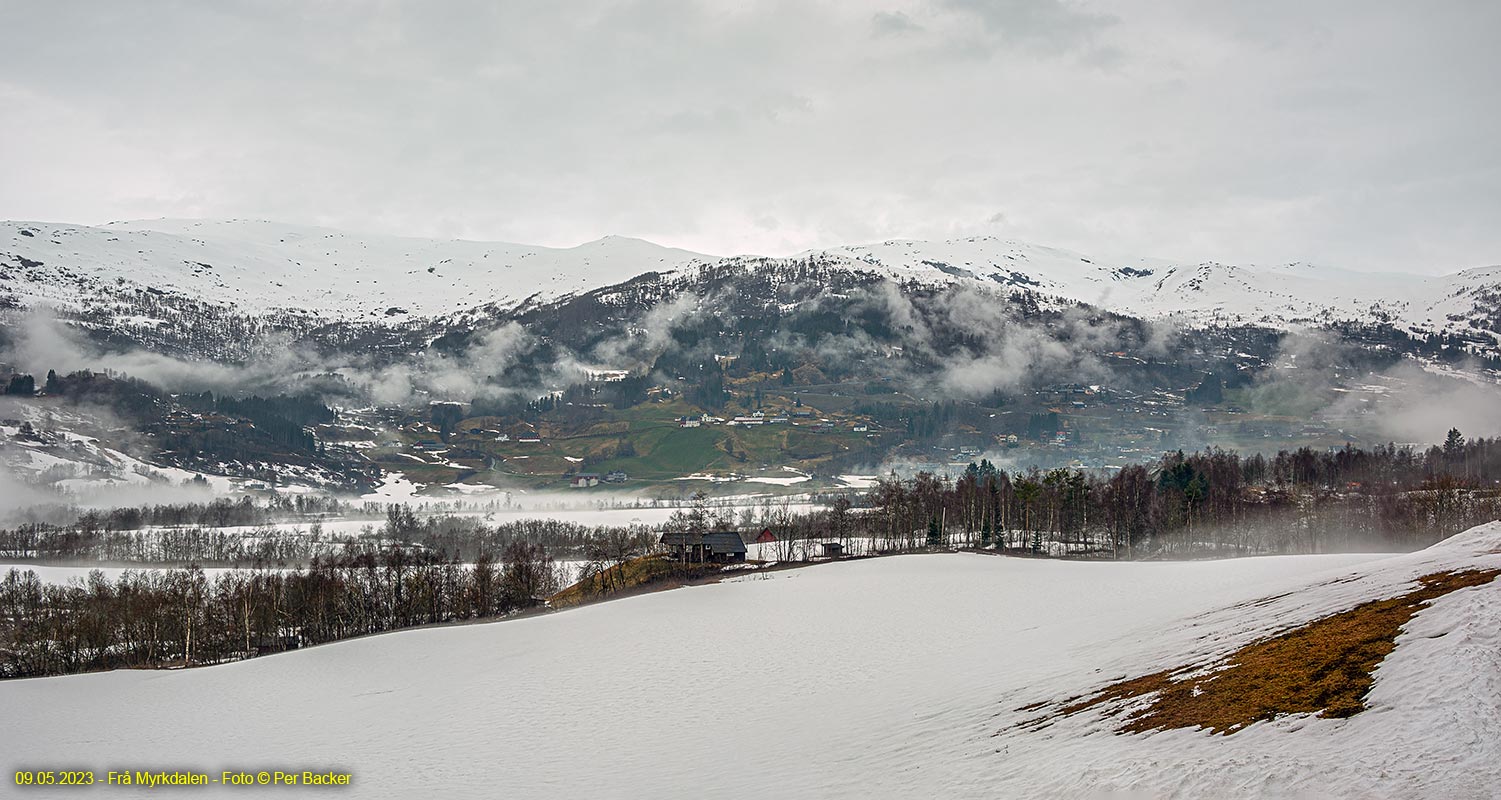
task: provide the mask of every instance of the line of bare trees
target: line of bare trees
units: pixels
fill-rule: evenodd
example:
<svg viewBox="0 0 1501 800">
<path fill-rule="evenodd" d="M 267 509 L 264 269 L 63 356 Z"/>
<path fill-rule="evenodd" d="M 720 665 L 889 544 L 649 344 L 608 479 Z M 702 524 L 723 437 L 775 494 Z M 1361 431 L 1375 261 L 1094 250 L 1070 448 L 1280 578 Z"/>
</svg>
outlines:
<svg viewBox="0 0 1501 800">
<path fill-rule="evenodd" d="M 94 518 L 86 516 L 71 524 L 30 523 L 0 530 L 0 558 L 63 563 L 93 562 L 252 567 L 257 566 L 302 566 L 315 556 L 332 556 L 365 548 L 399 545 L 411 551 L 448 554 L 465 561 L 475 560 L 481 552 L 500 552 L 516 541 L 542 546 L 557 558 L 582 559 L 601 537 L 619 535 L 643 542 L 652 538 L 646 527 L 602 528 L 553 519 L 521 519 L 489 524 L 482 517 L 454 514 L 419 515 L 407 504 L 385 506 L 383 521 L 373 520 L 354 533 L 334 534 L 319 519 L 307 523 L 263 522 L 252 527 L 231 522 L 230 527 L 196 524 L 180 527 L 119 527 L 96 524 Z"/>
<path fill-rule="evenodd" d="M 470 565 L 396 547 L 328 558 L 315 557 L 307 569 L 228 570 L 211 577 L 200 569 L 126 571 L 113 581 L 96 569 L 85 581 L 62 585 L 44 583 L 34 572 L 12 569 L 0 577 L 0 677 L 28 677 L 127 667 L 167 667 L 214 663 L 405 627 L 500 616 L 533 606 L 558 588 L 558 574 L 543 547 L 514 541 L 497 560 L 485 551 Z"/>
</svg>

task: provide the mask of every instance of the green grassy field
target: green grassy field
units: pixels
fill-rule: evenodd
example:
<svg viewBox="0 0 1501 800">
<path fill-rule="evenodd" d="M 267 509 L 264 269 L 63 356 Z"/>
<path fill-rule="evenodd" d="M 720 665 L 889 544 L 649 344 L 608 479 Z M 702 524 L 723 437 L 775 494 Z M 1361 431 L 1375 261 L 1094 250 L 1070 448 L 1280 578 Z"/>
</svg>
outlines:
<svg viewBox="0 0 1501 800">
<path fill-rule="evenodd" d="M 653 427 L 636 433 L 631 437 L 637 456 L 612 459 L 597 464 L 590 469 L 602 472 L 613 470 L 625 471 L 635 479 L 652 480 L 669 480 L 680 476 L 720 469 L 732 469 L 721 445 L 724 438 L 721 429 L 709 427 L 692 428 L 666 427 Z"/>
<path fill-rule="evenodd" d="M 685 488 L 684 476 L 706 474 L 715 476 L 773 474 L 784 478 L 783 466 L 812 472 L 831 455 L 868 446 L 865 434 L 851 431 L 855 418 L 829 408 L 816 411 L 818 418 L 835 421 L 837 428 L 824 428 L 786 423 L 743 426 L 712 424 L 690 428 L 680 427 L 679 417 L 700 415 L 702 411 L 677 399 L 640 404 L 628 409 L 575 408 L 546 415 L 530 427 L 491 417 L 469 418 L 451 435 L 440 456 L 417 449 L 418 442 L 438 439 L 431 430 L 400 430 L 401 447 L 381 448 L 369 454 L 384 467 L 406 473 L 420 483 L 450 483 L 458 480 L 517 488 L 548 489 L 566 487 L 568 472 L 605 473 L 616 470 L 629 474 L 628 487 L 636 491 L 653 487 L 676 492 Z M 765 406 L 766 415 L 789 415 L 793 405 L 788 398 L 774 398 Z M 463 469 L 424 463 L 403 456 L 403 452 L 425 460 L 445 460 Z M 751 413 L 748 409 L 737 405 L 716 413 L 724 417 Z M 831 398 L 834 406 L 844 405 L 848 398 Z M 603 484 L 598 491 L 626 488 Z M 508 433 L 507 441 L 500 441 L 496 430 Z M 533 436 L 541 441 L 520 442 Z"/>
</svg>

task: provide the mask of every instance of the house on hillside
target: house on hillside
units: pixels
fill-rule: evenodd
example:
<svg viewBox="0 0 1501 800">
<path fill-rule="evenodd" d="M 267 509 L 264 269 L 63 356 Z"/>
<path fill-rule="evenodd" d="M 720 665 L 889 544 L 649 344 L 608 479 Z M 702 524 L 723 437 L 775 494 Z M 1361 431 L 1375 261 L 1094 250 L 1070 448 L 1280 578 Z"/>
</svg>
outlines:
<svg viewBox="0 0 1501 800">
<path fill-rule="evenodd" d="M 600 476 L 595 473 L 577 473 L 570 477 L 570 487 L 575 489 L 588 488 L 596 486 L 600 483 Z"/>
<path fill-rule="evenodd" d="M 603 481 L 607 483 L 625 483 L 628 479 L 628 474 L 620 470 L 612 470 L 604 476 Z"/>
<path fill-rule="evenodd" d="M 822 551 L 822 555 L 829 558 L 840 558 L 844 556 L 844 549 L 842 544 L 838 542 L 825 542 L 820 545 Z"/>
<path fill-rule="evenodd" d="M 746 559 L 747 549 L 739 533 L 734 531 L 709 532 L 703 536 L 704 546 L 711 561 L 742 562 Z"/>
<path fill-rule="evenodd" d="M 668 548 L 672 558 L 693 563 L 713 562 L 718 563 L 743 562 L 746 558 L 747 549 L 740 535 L 733 531 L 719 531 L 700 534 L 689 532 L 667 532 L 661 535 L 660 543 Z"/>
<path fill-rule="evenodd" d="M 770 528 L 765 528 L 757 537 L 754 542 L 758 544 L 765 544 L 777 542 L 777 538 Z"/>
</svg>

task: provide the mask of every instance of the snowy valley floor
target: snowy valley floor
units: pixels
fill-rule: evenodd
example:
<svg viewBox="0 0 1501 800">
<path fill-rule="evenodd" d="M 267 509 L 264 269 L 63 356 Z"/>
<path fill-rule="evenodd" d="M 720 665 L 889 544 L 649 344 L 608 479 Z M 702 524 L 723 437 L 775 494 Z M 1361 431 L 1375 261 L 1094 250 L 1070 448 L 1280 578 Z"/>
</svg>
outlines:
<svg viewBox="0 0 1501 800">
<path fill-rule="evenodd" d="M 1117 735 L 1118 720 L 1089 712 L 1059 718 L 1039 731 L 1013 727 L 1037 714 L 1021 708 L 1079 696 L 1118 680 L 1219 656 L 1266 635 L 1411 588 L 1417 577 L 1442 570 L 1501 566 L 1501 525 L 1493 523 L 1416 554 L 1282 557 L 1203 562 L 1113 564 L 1013 559 L 963 554 L 906 556 L 837 563 L 643 595 L 559 613 L 493 624 L 404 631 L 222 666 L 182 671 L 128 671 L 0 683 L 0 747 L 7 772 L 22 768 L 163 769 L 340 769 L 354 772 L 352 796 L 365 797 L 1249 797 L 1492 797 L 1501 783 L 1501 583 L 1462 589 L 1435 600 L 1410 622 L 1378 670 L 1366 711 L 1343 720 L 1291 715 L 1225 736 L 1194 730 Z M 165 790 L 26 790 L 24 796 L 144 796 Z M 310 795 L 329 790 L 219 790 L 219 794 Z"/>
</svg>

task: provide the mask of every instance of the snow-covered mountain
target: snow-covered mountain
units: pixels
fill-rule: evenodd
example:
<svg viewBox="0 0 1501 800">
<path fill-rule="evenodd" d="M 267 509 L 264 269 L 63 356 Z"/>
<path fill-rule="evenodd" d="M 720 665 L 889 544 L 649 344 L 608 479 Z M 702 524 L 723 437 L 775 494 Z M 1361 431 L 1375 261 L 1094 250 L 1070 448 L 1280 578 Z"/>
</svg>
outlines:
<svg viewBox="0 0 1501 800">
<path fill-rule="evenodd" d="M 24 222 L 0 222 L 0 299 L 23 305 L 106 306 L 129 318 L 132 292 L 177 295 L 249 312 L 289 310 L 330 319 L 400 320 L 444 315 L 483 305 L 510 308 L 527 299 L 548 300 L 618 284 L 648 272 L 666 273 L 715 264 L 719 258 L 615 236 L 564 249 L 500 243 L 392 237 L 255 221 L 154 220 L 87 226 Z M 1139 317 L 1185 316 L 1194 321 L 1286 327 L 1342 321 L 1387 322 L 1413 331 L 1458 333 L 1490 346 L 1501 338 L 1501 266 L 1477 268 L 1442 276 L 1359 272 L 1300 263 L 1269 266 L 1179 262 L 1143 258 L 1107 259 L 990 236 L 935 242 L 901 240 L 807 252 L 796 256 L 906 282 L 930 284 L 962 283 L 1026 291 Z"/>
<path fill-rule="evenodd" d="M 1280 327 L 1348 320 L 1390 322 L 1423 331 L 1475 332 L 1471 319 L 1493 321 L 1501 300 L 1501 266 L 1483 267 L 1441 276 L 1394 273 L 1368 273 L 1302 263 L 1268 266 L 1173 262 L 1160 259 L 1100 259 L 1065 250 L 988 237 L 977 237 L 938 242 L 897 240 L 878 244 L 837 248 L 820 252 L 844 256 L 906 280 L 930 280 L 936 272 L 955 279 L 995 282 L 1094 305 L 1127 315 L 1150 318 L 1183 314 L 1195 320 Z"/>
<path fill-rule="evenodd" d="M 531 297 L 550 298 L 617 283 L 649 271 L 668 271 L 705 256 L 624 237 L 609 237 L 566 249 L 499 243 L 350 234 L 330 229 L 253 221 L 154 220 L 116 223 L 98 227 L 26 222 L 0 222 L 0 290 L 25 303 L 80 305 L 129 285 L 150 291 L 174 293 L 251 312 L 290 308 L 332 318 L 438 316 L 485 303 L 510 305 Z"/>
</svg>

